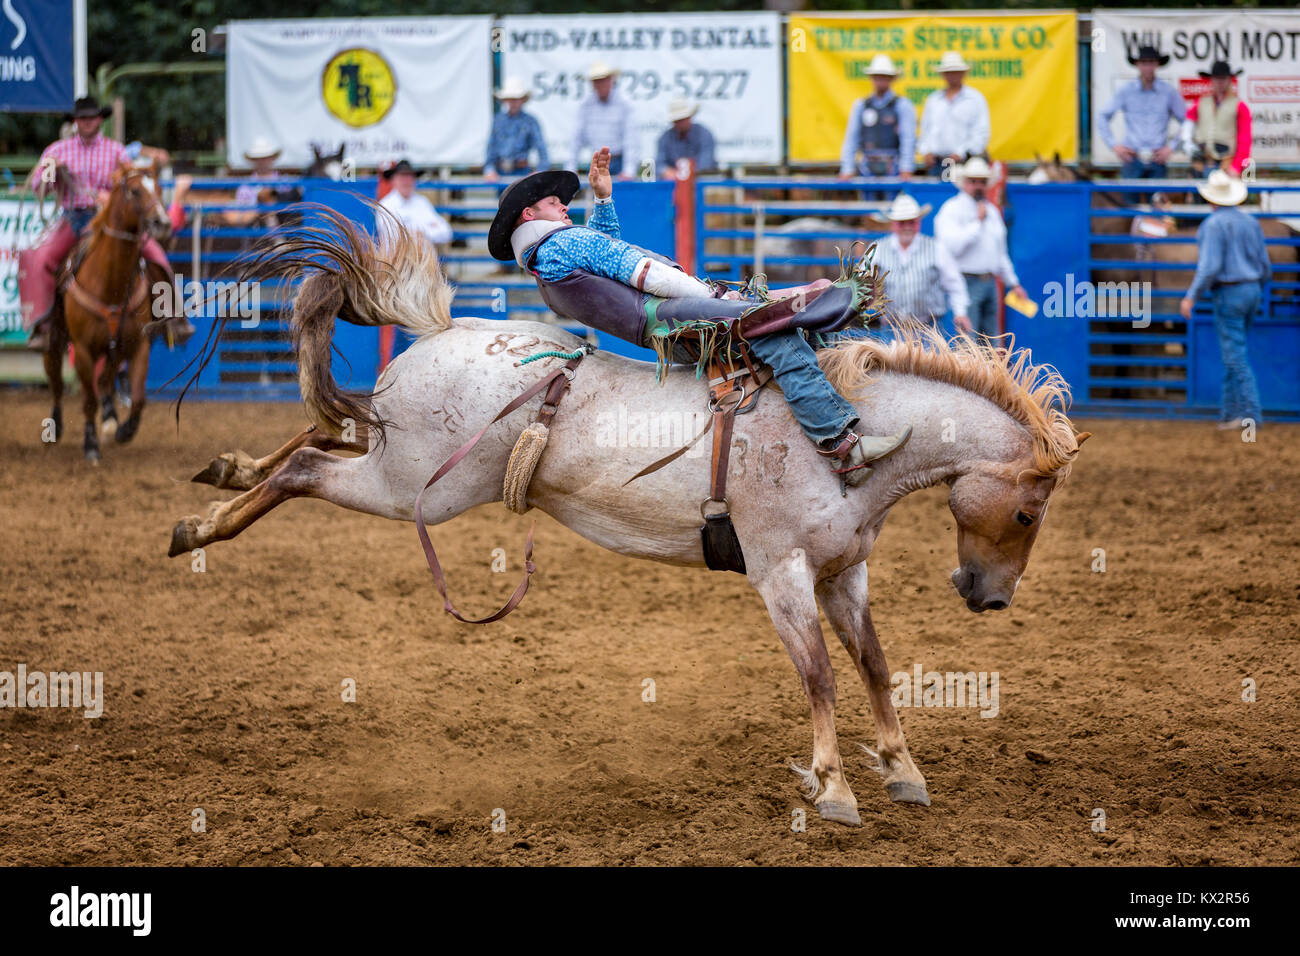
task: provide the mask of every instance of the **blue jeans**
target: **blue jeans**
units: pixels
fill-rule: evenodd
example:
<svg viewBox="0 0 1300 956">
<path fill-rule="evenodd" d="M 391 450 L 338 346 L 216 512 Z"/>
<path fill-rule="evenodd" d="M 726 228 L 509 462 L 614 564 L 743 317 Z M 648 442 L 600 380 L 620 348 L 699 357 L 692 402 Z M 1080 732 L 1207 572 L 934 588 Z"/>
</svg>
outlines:
<svg viewBox="0 0 1300 956">
<path fill-rule="evenodd" d="M 95 207 L 88 207 L 69 210 L 66 215 L 71 226 L 74 232 L 79 236 L 89 224 L 96 211 Z"/>
<path fill-rule="evenodd" d="M 749 343 L 752 353 L 761 361 L 772 368 L 786 401 L 802 430 L 814 443 L 837 437 L 858 421 L 857 411 L 829 383 L 817 362 L 815 350 L 798 330 L 754 338 Z"/>
<path fill-rule="evenodd" d="M 1261 404 L 1256 379 L 1249 362 L 1247 337 L 1261 299 L 1261 289 L 1258 282 L 1245 282 L 1218 286 L 1211 291 L 1215 327 L 1219 340 L 1224 371 L 1221 405 L 1221 421 L 1249 418 L 1258 424 L 1261 420 Z"/>
<path fill-rule="evenodd" d="M 998 335 L 998 300 L 996 279 L 964 276 L 970 300 L 968 315 L 970 319 L 973 333 L 990 337 Z"/>
<path fill-rule="evenodd" d="M 1166 164 L 1151 162 L 1144 162 L 1139 159 L 1135 158 L 1123 163 L 1120 172 L 1120 179 L 1162 179 L 1167 178 Z"/>
</svg>

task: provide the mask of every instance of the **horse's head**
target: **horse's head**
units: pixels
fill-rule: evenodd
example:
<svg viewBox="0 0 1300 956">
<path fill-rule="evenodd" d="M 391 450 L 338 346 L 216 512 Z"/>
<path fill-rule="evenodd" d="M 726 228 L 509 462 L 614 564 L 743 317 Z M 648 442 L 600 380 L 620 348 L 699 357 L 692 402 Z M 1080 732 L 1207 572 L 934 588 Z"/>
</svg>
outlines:
<svg viewBox="0 0 1300 956">
<path fill-rule="evenodd" d="M 963 473 L 951 482 L 949 504 L 958 526 L 958 553 L 960 565 L 952 574 L 953 585 L 971 611 L 1003 610 L 1010 605 L 1047 512 L 1052 493 L 1059 481 L 1058 476 L 1033 474 L 1033 462 L 1022 459 L 1008 464 L 987 462 Z M 1091 435 L 1084 431 L 1075 437 L 1079 445 Z"/>
<path fill-rule="evenodd" d="M 1081 164 L 1077 169 L 1061 162 L 1059 151 L 1050 158 L 1044 158 L 1035 152 L 1036 168 L 1032 170 L 1027 179 L 1028 184 L 1035 185 L 1046 183 L 1071 183 L 1087 181 L 1089 168 Z"/>
<path fill-rule="evenodd" d="M 313 143 L 312 148 L 314 156 L 314 161 L 305 171 L 304 175 L 308 178 L 326 178 L 336 181 L 341 180 L 345 171 L 344 162 L 344 155 L 345 147 L 342 143 L 334 153 L 322 153 L 319 147 Z"/>
<path fill-rule="evenodd" d="M 160 199 L 154 182 L 142 169 L 118 169 L 114 175 L 107 212 L 108 221 L 115 228 L 124 232 L 140 233 L 147 232 L 159 242 L 164 242 L 171 237 L 171 223 Z"/>
</svg>

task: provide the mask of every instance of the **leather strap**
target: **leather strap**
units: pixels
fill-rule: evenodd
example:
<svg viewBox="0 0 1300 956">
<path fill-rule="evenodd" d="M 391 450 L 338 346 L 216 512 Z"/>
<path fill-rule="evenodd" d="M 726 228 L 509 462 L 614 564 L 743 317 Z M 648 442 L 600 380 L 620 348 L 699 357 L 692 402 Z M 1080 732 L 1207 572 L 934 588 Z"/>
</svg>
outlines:
<svg viewBox="0 0 1300 956">
<path fill-rule="evenodd" d="M 115 340 L 119 330 L 120 322 L 124 315 L 134 311 L 144 300 L 147 293 L 146 285 L 138 272 L 128 301 L 125 305 L 117 306 L 108 305 L 80 285 L 73 276 L 69 281 L 67 289 L 78 304 L 97 315 L 108 323 L 110 335 Z"/>
<path fill-rule="evenodd" d="M 418 535 L 436 586 L 444 601 L 444 610 L 460 622 L 474 624 L 486 624 L 502 619 L 519 605 L 527 591 L 536 566 L 532 561 L 533 543 L 536 522 L 530 527 L 525 544 L 525 573 L 507 603 L 493 614 L 481 619 L 467 619 L 455 608 L 448 595 L 443 573 L 424 521 L 422 504 L 424 493 L 449 472 L 470 452 L 491 426 L 522 406 L 546 388 L 547 394 L 538 420 L 548 424 L 558 408 L 558 403 L 583 356 L 578 356 L 527 389 L 506 406 L 489 422 L 447 459 L 418 493 L 415 505 L 415 519 Z"/>
</svg>

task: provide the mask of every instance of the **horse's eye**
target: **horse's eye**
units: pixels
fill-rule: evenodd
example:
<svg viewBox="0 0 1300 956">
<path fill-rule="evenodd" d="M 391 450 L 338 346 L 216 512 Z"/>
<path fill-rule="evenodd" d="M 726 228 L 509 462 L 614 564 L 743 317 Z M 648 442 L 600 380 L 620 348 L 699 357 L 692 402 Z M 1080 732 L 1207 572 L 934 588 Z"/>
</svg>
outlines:
<svg viewBox="0 0 1300 956">
<path fill-rule="evenodd" d="M 1024 526 L 1029 526 L 1035 521 L 1034 516 L 1027 514 L 1022 511 L 1018 511 L 1016 515 L 1016 520 Z"/>
</svg>

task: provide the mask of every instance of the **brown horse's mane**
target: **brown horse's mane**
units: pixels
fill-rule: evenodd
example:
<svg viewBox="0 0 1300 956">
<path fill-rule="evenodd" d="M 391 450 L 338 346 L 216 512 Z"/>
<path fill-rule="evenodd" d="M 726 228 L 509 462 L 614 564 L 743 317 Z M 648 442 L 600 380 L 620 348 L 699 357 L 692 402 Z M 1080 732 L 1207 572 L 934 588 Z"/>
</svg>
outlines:
<svg viewBox="0 0 1300 956">
<path fill-rule="evenodd" d="M 1027 429 L 1033 441 L 1034 466 L 1029 473 L 1063 482 L 1079 449 L 1079 440 L 1065 412 L 1070 402 L 1069 386 L 1051 365 L 1034 365 L 1029 349 L 1016 349 L 1012 338 L 997 346 L 962 334 L 951 341 L 931 325 L 904 318 L 892 323 L 893 341 L 865 337 L 819 351 L 818 357 L 830 383 L 849 397 L 861 396 L 871 381 L 872 372 L 894 372 L 952 384 L 986 398 Z"/>
</svg>

